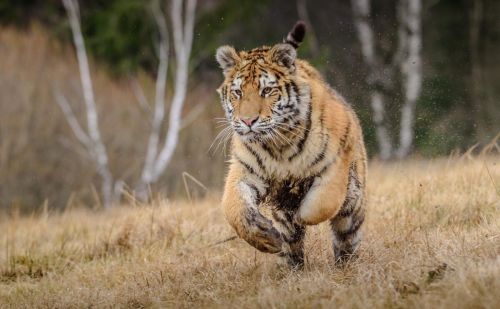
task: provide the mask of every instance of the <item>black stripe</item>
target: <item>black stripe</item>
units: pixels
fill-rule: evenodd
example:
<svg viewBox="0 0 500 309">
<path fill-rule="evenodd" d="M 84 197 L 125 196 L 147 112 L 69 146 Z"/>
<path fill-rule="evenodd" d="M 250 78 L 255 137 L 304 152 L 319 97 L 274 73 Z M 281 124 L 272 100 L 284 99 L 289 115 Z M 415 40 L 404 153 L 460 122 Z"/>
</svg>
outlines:
<svg viewBox="0 0 500 309">
<path fill-rule="evenodd" d="M 265 170 L 262 159 L 261 158 L 257 152 L 253 149 L 246 143 L 243 143 L 248 151 L 255 157 L 257 164 L 262 171 L 266 171 Z"/>
<path fill-rule="evenodd" d="M 360 210 L 362 210 L 362 206 L 356 207 L 359 201 L 363 198 L 363 194 L 361 186 L 355 170 L 356 168 L 356 163 L 353 163 L 350 168 L 349 173 L 349 178 L 347 186 L 347 191 L 346 198 L 342 206 L 340 212 L 335 217 L 344 218 L 350 216 L 357 216 Z M 349 197 L 349 187 L 354 186 L 355 191 Z"/>
<path fill-rule="evenodd" d="M 302 152 L 306 141 L 309 135 L 309 133 L 311 126 L 311 106 L 309 106 L 307 117 L 306 130 L 305 130 L 303 138 L 300 140 L 297 146 L 298 146 L 298 150 L 288 158 L 288 161 L 291 161 Z"/>
<path fill-rule="evenodd" d="M 296 232 L 292 234 L 288 241 L 289 244 L 294 244 L 298 243 L 303 240 L 305 229 L 303 226 L 298 225 L 294 225 L 295 231 Z"/>
<path fill-rule="evenodd" d="M 323 133 L 323 137 L 326 137 L 321 149 L 320 153 L 315 157 L 309 166 L 310 167 L 312 167 L 316 165 L 322 161 L 326 158 L 326 154 L 329 143 L 328 139 L 329 137 L 328 135 L 324 134 Z"/>
<path fill-rule="evenodd" d="M 238 161 L 241 164 L 245 167 L 250 174 L 253 174 L 260 177 L 251 166 L 251 165 L 242 160 L 239 156 L 235 155 L 235 157 Z"/>
<path fill-rule="evenodd" d="M 359 229 L 364 221 L 364 215 L 363 215 L 357 219 L 351 226 L 348 230 L 344 231 L 336 231 L 335 234 L 338 239 L 339 240 L 343 242 L 347 240 L 347 238 L 355 234 Z"/>
<path fill-rule="evenodd" d="M 349 121 L 347 125 L 346 130 L 344 134 L 341 138 L 339 143 L 341 148 L 344 148 L 345 145 L 349 134 L 350 132 L 351 125 L 351 121 Z"/>
<path fill-rule="evenodd" d="M 335 217 L 336 218 L 344 218 L 348 217 L 352 215 L 355 209 L 354 205 L 355 206 L 357 202 L 360 197 L 356 196 L 357 197 L 346 197 L 340 211 L 339 212 Z"/>
<path fill-rule="evenodd" d="M 282 236 L 286 242 L 290 245 L 294 244 L 302 240 L 302 239 L 301 235 L 299 235 L 293 234 L 289 236 L 284 233 L 282 233 Z"/>
<path fill-rule="evenodd" d="M 292 86 L 293 91 L 295 92 L 297 101 L 297 105 L 300 105 L 301 101 L 300 100 L 300 93 L 298 88 L 295 82 L 293 81 L 290 82 L 290 83 Z"/>
<path fill-rule="evenodd" d="M 254 208 L 250 207 L 249 207 L 247 212 L 245 214 L 245 218 L 250 225 L 256 227 L 261 230 L 264 231 L 268 232 L 268 231 L 268 227 L 263 225 L 267 220 L 268 219 L 264 218 L 265 221 L 263 222 L 256 217 L 261 217 L 263 216 L 257 213 L 257 212 Z M 273 232 L 271 231 L 269 231 L 269 232 Z"/>
<path fill-rule="evenodd" d="M 324 132 L 324 123 L 323 125 L 324 118 L 323 120 L 324 112 L 324 106 L 321 106 L 320 113 L 320 131 L 322 135 L 322 138 L 325 138 L 320 152 L 315 158 L 310 165 L 310 167 L 312 167 L 320 162 L 325 159 L 326 152 L 329 144 L 329 134 L 322 133 Z"/>
<path fill-rule="evenodd" d="M 325 109 L 324 105 L 322 105 L 320 111 L 320 123 L 321 131 L 323 131 L 324 125 L 324 109 Z"/>
<path fill-rule="evenodd" d="M 336 160 L 335 159 L 331 161 L 326 164 L 325 165 L 319 172 L 313 175 L 313 177 L 319 177 L 323 175 Z"/>
<path fill-rule="evenodd" d="M 269 51 L 270 48 L 266 47 L 257 47 L 259 48 L 255 48 L 250 51 L 249 54 L 261 53 Z"/>
<path fill-rule="evenodd" d="M 242 71 L 246 69 L 246 68 L 252 64 L 252 62 L 249 62 L 243 66 L 238 70 Z"/>
<path fill-rule="evenodd" d="M 295 228 L 295 233 L 293 233 L 294 241 L 295 243 L 299 243 L 304 240 L 305 233 L 306 231 L 306 227 L 301 225 L 295 224 L 293 224 L 294 230 Z M 289 219 L 292 220 L 293 218 L 293 217 Z"/>
<path fill-rule="evenodd" d="M 351 216 L 353 217 L 351 218 L 357 218 L 361 216 L 364 216 L 364 207 L 361 205 L 357 206 L 359 207 L 353 207 L 353 212 Z M 357 204 L 353 205 L 356 206 L 356 205 Z M 363 215 L 360 215 L 361 214 Z"/>
<path fill-rule="evenodd" d="M 286 104 L 284 105 L 287 106 L 289 105 L 291 100 L 290 85 L 291 84 L 287 83 L 285 84 L 285 88 L 287 95 L 288 100 Z"/>
<path fill-rule="evenodd" d="M 278 216 L 276 211 L 273 211 L 272 213 L 274 220 L 286 227 L 288 226 L 289 222 L 286 220 Z"/>
<path fill-rule="evenodd" d="M 313 167 L 317 164 L 321 162 L 325 159 L 325 157 L 326 147 L 327 143 L 324 148 L 315 158 L 311 163 L 309 166 L 309 167 Z"/>
<path fill-rule="evenodd" d="M 325 159 L 325 150 L 323 149 L 316 157 L 312 162 L 310 165 L 311 167 L 317 164 L 323 160 Z"/>
<path fill-rule="evenodd" d="M 269 147 L 267 143 L 261 143 L 261 146 L 265 152 L 266 151 L 274 160 L 277 160 L 277 157 L 273 150 Z"/>
<path fill-rule="evenodd" d="M 224 86 L 222 89 L 222 97 L 223 103 L 226 103 L 227 97 L 227 87 Z"/>
<path fill-rule="evenodd" d="M 253 184 L 246 183 L 251 189 L 254 193 L 255 195 L 255 203 L 258 204 L 260 203 L 261 197 L 260 193 L 257 187 Z"/>
<path fill-rule="evenodd" d="M 297 225 L 292 223 L 293 216 L 289 215 L 286 219 L 281 218 L 276 212 L 272 212 L 273 219 L 277 222 L 281 224 L 286 231 L 282 232 L 282 236 L 287 243 L 291 245 L 296 244 L 303 240 L 305 229 L 303 226 Z"/>
<path fill-rule="evenodd" d="M 358 177 L 358 174 L 356 170 L 356 164 L 353 164 L 353 166 L 351 166 L 351 169 L 349 175 L 351 179 L 352 180 L 354 181 L 354 185 L 355 185 L 357 189 L 361 190 L 362 183 L 361 182 Z"/>
</svg>

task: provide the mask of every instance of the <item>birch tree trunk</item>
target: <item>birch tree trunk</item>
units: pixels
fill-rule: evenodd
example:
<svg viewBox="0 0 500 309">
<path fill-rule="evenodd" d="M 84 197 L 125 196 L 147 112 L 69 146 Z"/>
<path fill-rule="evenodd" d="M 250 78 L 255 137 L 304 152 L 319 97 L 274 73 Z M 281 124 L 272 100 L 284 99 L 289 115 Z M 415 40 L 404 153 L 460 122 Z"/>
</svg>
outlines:
<svg viewBox="0 0 500 309">
<path fill-rule="evenodd" d="M 184 25 L 182 19 L 182 0 L 174 0 L 172 6 L 171 15 L 174 40 L 174 45 L 176 57 L 176 70 L 174 95 L 172 100 L 169 118 L 169 126 L 164 145 L 158 156 L 155 166 L 151 181 L 156 182 L 162 173 L 163 174 L 172 157 L 174 151 L 177 145 L 179 133 L 181 125 L 181 114 L 185 99 L 187 90 L 189 57 L 191 52 L 193 36 L 196 4 L 196 0 L 188 0 L 186 7 L 186 11 Z"/>
<path fill-rule="evenodd" d="M 352 8 L 354 17 L 354 21 L 358 36 L 361 45 L 361 49 L 364 61 L 368 67 L 369 71 L 367 82 L 370 87 L 370 105 L 372 110 L 380 159 L 385 160 L 389 159 L 392 155 L 393 148 L 391 139 L 386 122 L 385 97 L 382 91 L 389 82 L 386 76 L 388 70 L 386 69 L 376 53 L 374 38 L 374 32 L 369 22 L 370 18 L 370 0 L 351 0 Z"/>
<path fill-rule="evenodd" d="M 174 93 L 170 106 L 168 130 L 162 147 L 160 149 L 160 137 L 161 125 L 165 116 L 164 106 L 168 61 L 168 33 L 165 18 L 156 9 L 155 18 L 160 32 L 159 65 L 156 86 L 155 106 L 154 110 L 152 128 L 149 139 L 145 163 L 141 174 L 141 178 L 136 193 L 139 198 L 143 199 L 147 199 L 147 189 L 150 184 L 156 182 L 165 171 L 171 160 L 178 143 L 179 133 L 181 129 L 181 115 L 186 96 L 188 79 L 189 59 L 191 52 L 193 37 L 196 6 L 197 0 L 187 0 L 183 14 L 183 0 L 173 0 L 170 11 L 171 15 L 174 48 L 176 63 L 175 70 Z"/>
<path fill-rule="evenodd" d="M 85 107 L 85 113 L 87 122 L 86 131 L 81 127 L 70 106 L 66 99 L 60 94 L 56 94 L 56 99 L 66 117 L 69 124 L 78 140 L 83 144 L 90 155 L 96 166 L 97 171 L 101 178 L 101 191 L 104 207 L 109 208 L 112 202 L 113 188 L 113 178 L 108 165 L 108 158 L 105 146 L 102 141 L 98 122 L 98 118 L 87 56 L 83 36 L 81 31 L 79 7 L 77 0 L 63 0 L 63 4 L 67 13 L 71 28 L 76 51 L 80 74 L 80 79 L 83 92 Z"/>
<path fill-rule="evenodd" d="M 420 94 L 422 86 L 421 51 L 422 47 L 421 24 L 421 13 L 422 5 L 421 0 L 400 0 L 399 11 L 399 38 L 400 44 L 403 48 L 400 64 L 404 97 L 404 101 L 401 112 L 399 139 L 399 147 L 397 151 L 398 158 L 404 158 L 408 156 L 412 150 L 414 135 L 414 127 L 416 103 Z"/>
<path fill-rule="evenodd" d="M 158 150 L 160 138 L 161 128 L 165 115 L 165 98 L 168 68 L 169 48 L 169 42 L 167 24 L 165 17 L 161 12 L 159 1 L 155 1 L 152 10 L 158 29 L 160 37 L 158 54 L 159 60 L 155 91 L 155 98 L 151 129 L 148 141 L 146 156 L 143 169 L 141 175 L 141 183 L 137 191 L 140 199 L 146 199 L 147 186 L 151 181 Z"/>
</svg>

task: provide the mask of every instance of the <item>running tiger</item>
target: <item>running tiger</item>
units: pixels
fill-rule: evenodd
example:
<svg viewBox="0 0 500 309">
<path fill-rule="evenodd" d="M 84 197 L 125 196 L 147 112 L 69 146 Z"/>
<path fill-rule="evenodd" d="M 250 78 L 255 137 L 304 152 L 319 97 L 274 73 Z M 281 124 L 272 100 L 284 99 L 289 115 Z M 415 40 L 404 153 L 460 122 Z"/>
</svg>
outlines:
<svg viewBox="0 0 500 309">
<path fill-rule="evenodd" d="M 296 50 L 303 40 L 306 29 L 304 23 L 299 21 L 290 32 L 284 42 L 271 47 L 265 46 L 248 51 L 237 51 L 231 46 L 218 47 L 216 58 L 224 74 L 224 82 L 218 89 L 227 121 L 233 131 L 231 158 L 222 201 L 225 217 L 240 237 L 260 251 L 279 254 L 290 266 L 300 268 L 304 263 L 303 243 L 307 225 L 313 225 L 329 220 L 333 236 L 333 248 L 336 262 L 342 262 L 355 253 L 360 241 L 360 228 L 364 220 L 366 166 L 366 155 L 359 121 L 349 104 L 324 81 L 318 71 L 307 62 L 296 58 Z"/>
</svg>

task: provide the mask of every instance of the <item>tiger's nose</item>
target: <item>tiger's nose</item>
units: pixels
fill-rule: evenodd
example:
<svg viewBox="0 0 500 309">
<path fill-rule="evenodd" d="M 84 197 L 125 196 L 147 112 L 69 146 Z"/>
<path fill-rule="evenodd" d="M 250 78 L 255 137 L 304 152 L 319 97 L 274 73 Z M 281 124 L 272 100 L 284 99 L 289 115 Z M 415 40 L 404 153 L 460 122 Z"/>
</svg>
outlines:
<svg viewBox="0 0 500 309">
<path fill-rule="evenodd" d="M 242 121 L 249 127 L 250 127 L 258 120 L 259 116 L 256 116 L 252 117 L 241 117 L 241 121 Z"/>
</svg>

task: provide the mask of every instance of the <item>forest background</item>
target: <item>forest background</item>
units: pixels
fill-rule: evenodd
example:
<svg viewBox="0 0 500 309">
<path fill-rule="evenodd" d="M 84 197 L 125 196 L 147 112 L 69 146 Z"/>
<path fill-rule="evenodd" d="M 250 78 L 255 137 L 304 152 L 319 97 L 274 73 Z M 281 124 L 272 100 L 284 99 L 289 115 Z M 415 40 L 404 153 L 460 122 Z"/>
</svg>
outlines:
<svg viewBox="0 0 500 309">
<path fill-rule="evenodd" d="M 67 14 L 61 1 L 24 0 L 20 1 L 4 1 L 0 2 L 0 209 L 30 210 L 45 205 L 54 208 L 63 208 L 73 204 L 95 205 L 100 203 L 100 176 L 93 160 L 75 137 L 54 93 L 63 93 L 69 100 L 77 118 L 84 124 L 85 114 L 78 64 Z M 364 60 L 353 13 L 352 1 L 330 0 L 290 1 L 252 1 L 204 0 L 197 3 L 188 74 L 187 95 L 181 113 L 183 118 L 178 143 L 171 161 L 163 174 L 148 190 L 171 198 L 190 198 L 221 190 L 228 157 L 222 146 L 209 148 L 220 129 L 215 118 L 224 116 L 215 90 L 223 79 L 214 57 L 215 48 L 226 43 L 242 49 L 280 42 L 296 20 L 305 18 L 310 28 L 298 57 L 310 60 L 324 75 L 325 79 L 353 105 L 361 120 L 371 160 L 381 160 L 369 97 L 373 86 L 366 82 L 371 70 Z M 477 149 L 484 147 L 500 132 L 500 2 L 493 0 L 424 0 L 421 9 L 421 51 L 422 87 L 416 103 L 412 157 L 434 157 L 447 155 L 454 151 L 462 152 L 477 144 Z M 88 55 L 102 139 L 108 155 L 110 173 L 119 181 L 114 185 L 121 191 L 133 192 L 140 180 L 147 149 L 158 68 L 158 24 L 150 1 L 134 0 L 80 0 L 81 27 Z M 371 1 L 370 18 L 378 55 L 383 63 L 391 63 L 398 46 L 398 1 Z M 390 81 L 392 86 L 384 90 L 387 127 L 392 140 L 396 145 L 404 96 L 401 77 L 395 75 Z M 175 61 L 167 70 L 166 111 L 174 94 Z M 169 2 L 159 5 L 170 24 Z M 163 135 L 169 124 L 166 119 L 162 124 Z"/>
</svg>

